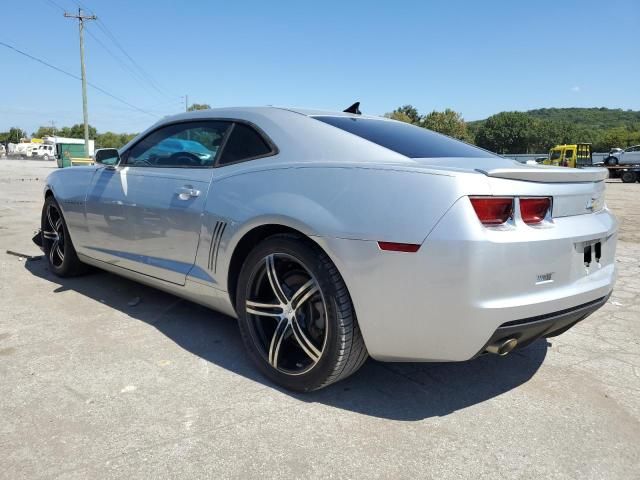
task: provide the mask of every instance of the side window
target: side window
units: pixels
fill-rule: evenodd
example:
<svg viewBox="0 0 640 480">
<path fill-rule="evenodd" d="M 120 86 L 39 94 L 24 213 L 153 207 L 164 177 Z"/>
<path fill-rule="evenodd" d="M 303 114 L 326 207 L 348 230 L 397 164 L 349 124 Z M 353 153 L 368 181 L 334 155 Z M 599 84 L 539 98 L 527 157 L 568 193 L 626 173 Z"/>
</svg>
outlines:
<svg viewBox="0 0 640 480">
<path fill-rule="evenodd" d="M 226 132 L 230 126 L 230 122 L 210 121 L 181 123 L 165 126 L 151 133 L 133 146 L 126 154 L 126 165 L 134 167 L 198 168 L 205 168 L 212 167 L 217 153 Z"/>
<path fill-rule="evenodd" d="M 569 149 L 565 151 L 565 158 L 572 158 L 573 156 L 573 152 L 575 152 L 571 149 Z"/>
<path fill-rule="evenodd" d="M 242 160 L 246 160 L 271 154 L 273 150 L 256 130 L 251 127 L 241 123 L 236 123 L 233 128 L 227 141 L 218 164 L 223 165 L 235 162 Z"/>
</svg>

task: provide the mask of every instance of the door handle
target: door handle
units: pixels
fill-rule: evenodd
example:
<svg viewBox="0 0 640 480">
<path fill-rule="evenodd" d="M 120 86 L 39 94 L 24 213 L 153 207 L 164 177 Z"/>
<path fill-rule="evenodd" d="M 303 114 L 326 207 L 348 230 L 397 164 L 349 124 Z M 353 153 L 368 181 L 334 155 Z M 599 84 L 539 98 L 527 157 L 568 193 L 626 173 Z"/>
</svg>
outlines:
<svg viewBox="0 0 640 480">
<path fill-rule="evenodd" d="M 201 192 L 198 190 L 190 187 L 190 186 L 187 186 L 176 189 L 176 193 L 178 195 L 179 200 L 187 200 L 191 198 L 194 198 L 199 196 Z"/>
</svg>

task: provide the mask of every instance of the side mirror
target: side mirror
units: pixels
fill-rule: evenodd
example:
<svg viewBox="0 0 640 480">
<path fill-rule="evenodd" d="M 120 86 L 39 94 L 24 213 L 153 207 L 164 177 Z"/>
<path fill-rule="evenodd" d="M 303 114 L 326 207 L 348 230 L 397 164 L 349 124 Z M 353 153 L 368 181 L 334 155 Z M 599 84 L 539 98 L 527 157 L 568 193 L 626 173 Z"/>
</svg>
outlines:
<svg viewBox="0 0 640 480">
<path fill-rule="evenodd" d="M 102 164 L 102 165 L 116 167 L 120 162 L 120 156 L 118 150 L 114 148 L 105 148 L 96 150 L 94 156 L 95 163 Z"/>
</svg>

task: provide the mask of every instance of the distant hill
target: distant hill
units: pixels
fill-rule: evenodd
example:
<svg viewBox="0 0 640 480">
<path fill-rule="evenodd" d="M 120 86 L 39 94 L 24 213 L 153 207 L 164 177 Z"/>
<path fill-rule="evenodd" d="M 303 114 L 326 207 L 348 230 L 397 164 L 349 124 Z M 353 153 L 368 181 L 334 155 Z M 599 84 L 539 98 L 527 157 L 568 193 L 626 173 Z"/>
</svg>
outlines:
<svg viewBox="0 0 640 480">
<path fill-rule="evenodd" d="M 544 108 L 526 111 L 525 113 L 531 117 L 537 119 L 569 123 L 575 126 L 592 129 L 604 130 L 619 127 L 624 127 L 634 129 L 640 129 L 640 111 L 603 108 L 592 107 L 594 108 Z M 476 130 L 485 120 L 466 122 L 472 130 Z"/>
<path fill-rule="evenodd" d="M 614 147 L 626 148 L 631 145 L 640 144 L 640 111 L 603 108 L 544 108 L 520 112 L 502 112 L 483 120 L 467 122 L 467 130 L 476 144 L 490 150 L 505 153 L 520 153 L 543 152 L 555 144 L 583 142 L 591 143 L 594 152 L 605 152 Z"/>
</svg>

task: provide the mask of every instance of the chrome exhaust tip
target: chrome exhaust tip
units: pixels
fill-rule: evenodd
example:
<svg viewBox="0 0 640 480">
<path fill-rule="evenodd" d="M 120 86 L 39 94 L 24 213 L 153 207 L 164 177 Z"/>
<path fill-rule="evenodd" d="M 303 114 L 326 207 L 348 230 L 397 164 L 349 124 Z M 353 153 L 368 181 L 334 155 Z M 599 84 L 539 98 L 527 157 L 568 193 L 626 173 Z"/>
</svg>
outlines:
<svg viewBox="0 0 640 480">
<path fill-rule="evenodd" d="M 512 351 L 516 347 L 518 343 L 515 338 L 510 338 L 508 339 L 502 340 L 493 344 L 488 345 L 486 349 L 488 353 L 494 354 L 502 356 L 506 355 Z"/>
</svg>

